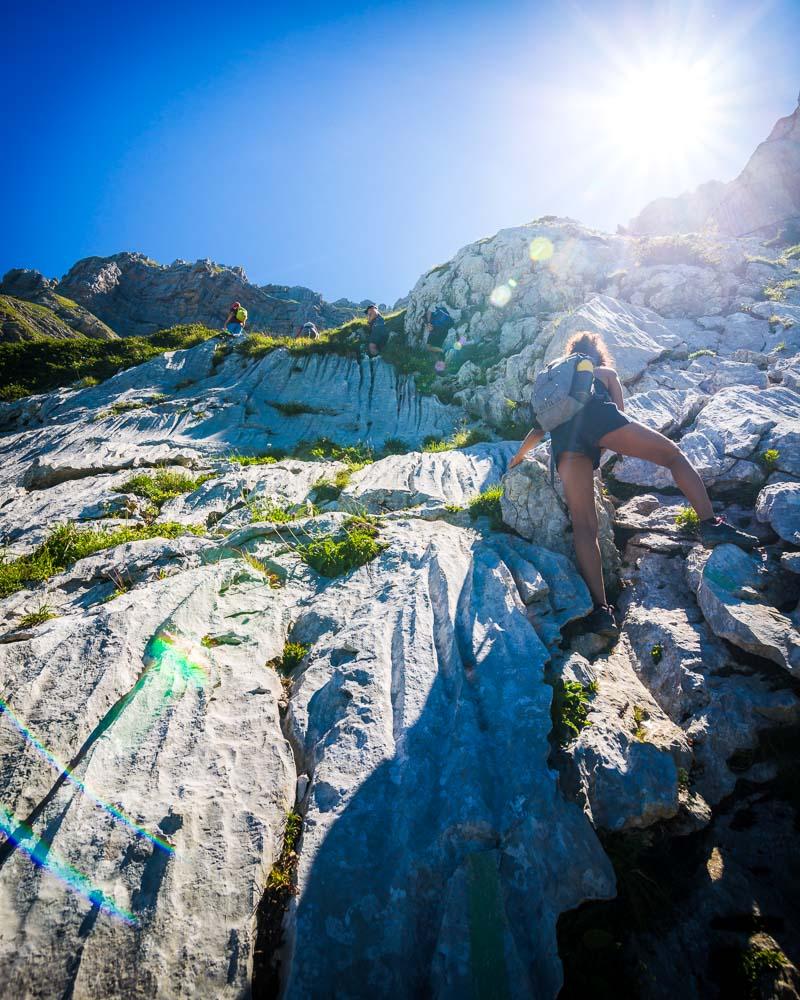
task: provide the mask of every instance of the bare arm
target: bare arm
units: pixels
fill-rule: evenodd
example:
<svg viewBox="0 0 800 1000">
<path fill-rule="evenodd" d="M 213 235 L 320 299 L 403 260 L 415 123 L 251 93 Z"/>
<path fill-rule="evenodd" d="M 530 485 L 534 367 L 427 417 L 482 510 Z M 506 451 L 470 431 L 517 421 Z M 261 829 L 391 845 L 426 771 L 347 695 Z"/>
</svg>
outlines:
<svg viewBox="0 0 800 1000">
<path fill-rule="evenodd" d="M 509 470 L 522 462 L 526 454 L 541 441 L 544 436 L 545 432 L 540 429 L 533 428 L 526 436 L 517 452 L 511 460 L 509 464 Z"/>
<path fill-rule="evenodd" d="M 595 374 L 605 385 L 608 390 L 613 402 L 621 412 L 624 412 L 624 401 L 621 383 L 615 370 L 607 367 L 599 367 L 595 369 Z"/>
</svg>

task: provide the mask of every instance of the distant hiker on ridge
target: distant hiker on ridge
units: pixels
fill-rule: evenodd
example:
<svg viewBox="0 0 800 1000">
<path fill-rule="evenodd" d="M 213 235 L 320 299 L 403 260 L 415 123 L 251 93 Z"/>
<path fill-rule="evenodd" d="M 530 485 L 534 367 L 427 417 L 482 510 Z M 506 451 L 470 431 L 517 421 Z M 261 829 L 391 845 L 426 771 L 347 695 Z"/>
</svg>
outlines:
<svg viewBox="0 0 800 1000">
<path fill-rule="evenodd" d="M 625 415 L 622 388 L 605 342 L 599 335 L 584 331 L 575 334 L 566 345 L 565 354 L 537 375 L 531 398 L 535 424 L 509 464 L 509 470 L 519 464 L 549 429 L 552 467 L 559 472 L 573 527 L 573 540 L 578 565 L 595 603 L 586 623 L 589 630 L 611 638 L 620 635 L 612 608 L 607 602 L 603 577 L 594 494 L 593 471 L 599 467 L 601 452 L 606 447 L 619 454 L 650 461 L 669 470 L 676 484 L 698 514 L 700 540 L 707 547 L 730 542 L 748 550 L 758 546 L 758 538 L 740 531 L 713 514 L 712 504 L 700 475 L 673 441 Z"/>
<path fill-rule="evenodd" d="M 310 321 L 307 321 L 298 328 L 296 336 L 298 338 L 308 338 L 314 340 L 318 339 L 319 333 L 318 329 L 314 323 Z"/>
<path fill-rule="evenodd" d="M 232 336 L 238 336 L 242 334 L 248 317 L 247 311 L 238 301 L 234 301 L 231 305 L 229 312 L 224 325 L 227 332 Z"/>
<path fill-rule="evenodd" d="M 385 345 L 388 338 L 385 326 L 385 321 L 378 308 L 374 305 L 370 305 L 366 310 L 368 330 L 366 336 L 368 354 L 373 357 L 378 356 Z"/>
</svg>

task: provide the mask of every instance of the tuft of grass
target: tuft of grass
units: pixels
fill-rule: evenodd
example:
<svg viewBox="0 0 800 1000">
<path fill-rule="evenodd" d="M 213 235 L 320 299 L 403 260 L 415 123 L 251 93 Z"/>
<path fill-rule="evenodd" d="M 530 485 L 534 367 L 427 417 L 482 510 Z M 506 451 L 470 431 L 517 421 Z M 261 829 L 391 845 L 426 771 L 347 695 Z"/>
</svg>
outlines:
<svg viewBox="0 0 800 1000">
<path fill-rule="evenodd" d="M 384 455 L 393 455 L 404 454 L 410 451 L 410 447 L 404 440 L 397 438 L 388 438 L 384 441 L 383 450 Z"/>
<path fill-rule="evenodd" d="M 700 349 L 695 351 L 688 354 L 688 360 L 691 361 L 703 356 L 713 357 L 717 357 L 717 352 L 711 349 Z"/>
<path fill-rule="evenodd" d="M 760 455 L 761 462 L 767 472 L 770 473 L 776 470 L 778 462 L 780 458 L 780 452 L 776 449 L 767 449 Z"/>
<path fill-rule="evenodd" d="M 772 353 L 780 353 L 786 350 L 786 345 L 785 341 L 781 341 L 774 346 Z"/>
<path fill-rule="evenodd" d="M 211 473 L 194 478 L 185 474 L 160 468 L 155 474 L 142 473 L 134 476 L 119 486 L 114 488 L 113 492 L 125 494 L 131 493 L 149 501 L 156 513 L 169 500 L 181 495 L 192 492 L 209 479 L 213 477 Z"/>
<path fill-rule="evenodd" d="M 759 997 L 764 994 L 758 989 L 758 981 L 764 972 L 779 972 L 790 964 L 785 954 L 777 949 L 765 948 L 751 943 L 742 954 L 739 963 L 739 971 L 745 983 L 750 997 Z"/>
<path fill-rule="evenodd" d="M 323 477 L 316 481 L 313 487 L 314 496 L 317 501 L 321 503 L 338 499 L 343 491 L 349 483 L 353 470 L 349 468 L 337 472 L 333 479 Z"/>
<path fill-rule="evenodd" d="M 554 693 L 551 705 L 551 717 L 557 738 L 562 746 L 578 735 L 582 729 L 591 724 L 588 719 L 591 698 L 598 692 L 598 685 L 595 680 L 585 685 L 577 681 L 559 680 L 554 686 Z"/>
<path fill-rule="evenodd" d="M 800 277 L 795 278 L 790 278 L 768 285 L 764 288 L 762 293 L 764 298 L 772 301 L 779 302 L 785 300 L 787 292 L 800 288 Z"/>
<path fill-rule="evenodd" d="M 429 436 L 424 439 L 422 451 L 430 453 L 441 452 L 463 448 L 490 440 L 490 435 L 483 430 L 460 428 L 448 439 L 437 438 L 433 436 Z"/>
<path fill-rule="evenodd" d="M 267 667 L 274 669 L 284 677 L 288 677 L 302 661 L 310 649 L 310 645 L 287 641 L 284 646 L 283 655 L 267 662 Z"/>
<path fill-rule="evenodd" d="M 333 578 L 349 572 L 369 562 L 388 546 L 378 540 L 378 529 L 375 519 L 364 516 L 348 518 L 343 525 L 343 538 L 333 534 L 319 538 L 298 547 L 298 553 L 303 560 L 322 576 Z"/>
<path fill-rule="evenodd" d="M 675 523 L 679 528 L 688 533 L 692 534 L 697 532 L 699 528 L 699 518 L 695 510 L 690 507 L 684 507 L 675 517 Z"/>
<path fill-rule="evenodd" d="M 654 664 L 660 663 L 663 657 L 663 645 L 660 643 L 655 643 L 651 648 L 651 658 Z"/>
<path fill-rule="evenodd" d="M 302 441 L 298 443 L 293 452 L 293 457 L 301 460 L 314 461 L 330 460 L 343 462 L 348 465 L 351 472 L 355 471 L 375 461 L 372 446 L 361 444 L 346 446 L 339 445 L 327 438 L 320 438 L 310 442 Z"/>
<path fill-rule="evenodd" d="M 635 739 L 641 742 L 646 742 L 646 731 L 644 727 L 644 722 L 650 717 L 647 711 L 644 707 L 637 705 L 633 705 L 633 719 L 635 727 L 634 734 Z"/>
<path fill-rule="evenodd" d="M 273 589 L 279 589 L 283 584 L 282 578 L 265 563 L 254 555 L 243 548 L 240 552 L 242 559 L 252 568 L 261 574 L 265 576 L 269 585 Z"/>
<path fill-rule="evenodd" d="M 464 506 L 456 504 L 447 504 L 444 506 L 444 510 L 449 513 L 454 514 L 460 513 L 466 509 Z"/>
<path fill-rule="evenodd" d="M 298 860 L 297 847 L 302 829 L 302 818 L 300 814 L 293 810 L 287 816 L 282 850 L 267 879 L 266 888 L 268 893 L 279 896 L 289 896 L 295 892 L 296 871 Z"/>
<path fill-rule="evenodd" d="M 782 316 L 778 314 L 772 314 L 769 318 L 769 324 L 773 327 L 781 326 L 785 329 L 791 329 L 794 325 L 794 318 L 787 316 Z"/>
<path fill-rule="evenodd" d="M 678 768 L 677 772 L 678 786 L 680 790 L 688 790 L 690 783 L 690 777 L 688 771 L 683 768 Z"/>
<path fill-rule="evenodd" d="M 54 609 L 46 603 L 42 603 L 39 608 L 34 611 L 22 616 L 17 623 L 16 628 L 20 629 L 29 628 L 42 624 L 58 616 Z"/>
<path fill-rule="evenodd" d="M 290 416 L 306 414 L 335 414 L 337 411 L 324 407 L 316 407 L 303 403 L 291 401 L 285 402 L 269 402 L 268 405 L 277 410 L 285 416 Z"/>
<path fill-rule="evenodd" d="M 300 517 L 309 516 L 315 516 L 319 511 L 312 505 L 280 504 L 272 498 L 267 498 L 263 500 L 246 500 L 245 504 L 250 512 L 252 524 L 265 521 L 278 524 L 287 523 Z"/>
<path fill-rule="evenodd" d="M 468 507 L 471 519 L 474 520 L 481 516 L 487 516 L 490 520 L 491 527 L 495 530 L 502 526 L 501 500 L 503 489 L 501 483 L 490 487 L 485 491 L 469 500 Z"/>
<path fill-rule="evenodd" d="M 253 466 L 274 464 L 279 460 L 279 456 L 274 453 L 268 453 L 257 455 L 243 455 L 235 453 L 227 456 L 228 461 L 241 466 Z"/>
<path fill-rule="evenodd" d="M 74 523 L 59 524 L 33 553 L 7 561 L 0 559 L 0 598 L 5 597 L 19 590 L 42 581 L 66 569 L 77 561 L 98 551 L 132 541 L 155 538 L 174 538 L 186 533 L 203 534 L 202 528 L 170 522 L 166 523 L 108 529 L 79 529 Z"/>
</svg>

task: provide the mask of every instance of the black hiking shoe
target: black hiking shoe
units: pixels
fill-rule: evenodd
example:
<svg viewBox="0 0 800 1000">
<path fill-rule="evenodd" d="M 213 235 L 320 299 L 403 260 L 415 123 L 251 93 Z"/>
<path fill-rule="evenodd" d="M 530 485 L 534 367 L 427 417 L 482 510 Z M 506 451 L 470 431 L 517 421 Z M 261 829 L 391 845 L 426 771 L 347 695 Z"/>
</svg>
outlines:
<svg viewBox="0 0 800 1000">
<path fill-rule="evenodd" d="M 584 619 L 584 626 L 587 631 L 609 638 L 618 638 L 620 634 L 620 630 L 615 618 L 612 606 L 596 606 L 592 612 Z"/>
<path fill-rule="evenodd" d="M 706 548 L 712 548 L 719 544 L 730 543 L 746 550 L 752 550 L 759 546 L 758 538 L 737 529 L 719 517 L 714 517 L 700 522 L 699 531 L 700 540 Z"/>
</svg>

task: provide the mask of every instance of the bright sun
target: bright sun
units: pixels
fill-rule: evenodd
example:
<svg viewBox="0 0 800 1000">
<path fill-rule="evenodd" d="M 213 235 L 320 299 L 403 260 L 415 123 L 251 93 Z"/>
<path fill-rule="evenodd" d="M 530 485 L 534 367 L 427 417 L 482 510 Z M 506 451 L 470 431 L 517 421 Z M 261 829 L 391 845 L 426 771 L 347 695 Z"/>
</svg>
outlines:
<svg viewBox="0 0 800 1000">
<path fill-rule="evenodd" d="M 624 72 L 618 86 L 603 99 L 604 118 L 609 141 L 621 154 L 648 163 L 665 160 L 684 160 L 700 145 L 707 144 L 715 124 L 716 110 L 707 75 L 701 63 L 692 64 L 662 59 Z"/>
</svg>

